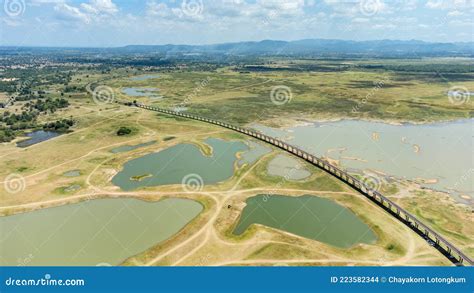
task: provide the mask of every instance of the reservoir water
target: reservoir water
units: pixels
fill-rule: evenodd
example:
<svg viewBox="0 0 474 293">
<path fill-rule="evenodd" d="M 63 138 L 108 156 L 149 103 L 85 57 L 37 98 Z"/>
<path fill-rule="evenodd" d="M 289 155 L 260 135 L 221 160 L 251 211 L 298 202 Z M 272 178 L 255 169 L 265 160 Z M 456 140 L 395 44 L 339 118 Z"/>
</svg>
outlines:
<svg viewBox="0 0 474 293">
<path fill-rule="evenodd" d="M 254 124 L 255 128 L 267 134 L 279 137 L 317 156 L 323 156 L 336 160 L 345 168 L 363 170 L 373 170 L 400 178 L 418 180 L 426 187 L 432 188 L 451 193 L 456 200 L 472 205 L 474 194 L 474 167 L 474 118 L 460 121 L 441 123 L 417 125 L 410 124 L 396 125 L 374 122 L 351 120 L 345 120 L 336 122 L 316 123 L 284 129 L 276 129 Z"/>
<path fill-rule="evenodd" d="M 23 148 L 42 142 L 58 136 L 62 134 L 53 131 L 49 131 L 38 130 L 27 134 L 25 135 L 30 138 L 20 141 L 16 143 L 17 146 Z"/>
<path fill-rule="evenodd" d="M 0 217 L 0 265 L 5 266 L 29 265 L 38 266 L 70 266 L 74 265 L 83 266 L 94 266 L 100 264 L 118 265 L 129 257 L 133 256 L 174 235 L 201 212 L 203 208 L 201 204 L 193 200 L 172 198 L 154 202 L 147 202 L 135 199 L 100 199 L 57 207 L 44 209 L 16 215 Z"/>
<path fill-rule="evenodd" d="M 147 75 L 142 75 L 131 77 L 130 80 L 137 81 L 143 81 L 145 80 L 158 78 L 161 77 L 157 74 L 145 74 Z"/>
<path fill-rule="evenodd" d="M 63 176 L 68 177 L 77 177 L 81 175 L 81 174 L 80 170 L 70 170 L 63 173 Z"/>
<path fill-rule="evenodd" d="M 144 97 L 157 98 L 161 98 L 161 97 L 158 93 L 159 89 L 157 88 L 136 87 L 135 87 L 127 87 L 122 89 L 123 93 L 129 96 L 136 97 Z"/>
<path fill-rule="evenodd" d="M 288 180 L 301 180 L 308 177 L 312 174 L 303 167 L 300 160 L 295 157 L 289 155 L 283 154 L 279 154 L 274 158 L 270 161 L 267 167 L 267 172 L 269 175 L 282 177 Z"/>
<path fill-rule="evenodd" d="M 237 235 L 243 234 L 251 224 L 259 224 L 281 230 L 307 238 L 317 240 L 337 247 L 346 248 L 350 247 L 358 243 L 373 243 L 377 240 L 375 233 L 351 211 L 331 200 L 324 198 L 309 195 L 305 195 L 298 197 L 279 195 L 265 195 L 261 194 L 247 199 L 246 204 L 238 223 L 233 233 Z"/>
<path fill-rule="evenodd" d="M 110 152 L 115 153 L 119 153 L 126 152 L 140 148 L 152 145 L 156 143 L 156 141 L 151 141 L 147 142 L 134 145 L 125 145 L 114 148 L 110 150 Z"/>
<path fill-rule="evenodd" d="M 211 184 L 226 180 L 232 176 L 234 172 L 234 166 L 237 160 L 237 153 L 248 150 L 248 146 L 244 143 L 239 141 L 227 141 L 219 139 L 210 138 L 204 141 L 212 148 L 212 155 L 208 156 L 202 153 L 198 146 L 191 144 L 179 144 L 163 150 L 159 152 L 149 154 L 129 161 L 124 164 L 123 169 L 112 178 L 112 183 L 127 191 L 136 189 L 141 187 L 174 184 L 181 184 L 189 174 L 202 181 L 200 184 Z"/>
</svg>

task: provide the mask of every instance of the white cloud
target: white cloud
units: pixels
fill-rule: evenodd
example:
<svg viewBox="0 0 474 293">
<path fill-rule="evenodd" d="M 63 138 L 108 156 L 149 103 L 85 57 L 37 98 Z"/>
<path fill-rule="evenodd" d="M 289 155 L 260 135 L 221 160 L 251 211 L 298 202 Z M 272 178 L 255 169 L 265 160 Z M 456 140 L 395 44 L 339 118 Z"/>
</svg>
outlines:
<svg viewBox="0 0 474 293">
<path fill-rule="evenodd" d="M 355 18 L 351 20 L 353 21 L 351 22 L 358 23 L 366 23 L 370 21 L 370 19 L 366 18 Z"/>
<path fill-rule="evenodd" d="M 64 3 L 60 3 L 60 4 L 55 5 L 54 9 L 58 14 L 59 17 L 66 20 L 74 20 L 86 23 L 89 23 L 91 19 L 90 18 L 87 14 L 83 12 L 78 8 Z"/>
<path fill-rule="evenodd" d="M 82 3 L 81 6 L 83 9 L 89 13 L 96 14 L 104 13 L 107 14 L 115 14 L 118 10 L 117 6 L 110 0 L 90 0 L 90 3 Z"/>
<path fill-rule="evenodd" d="M 433 9 L 439 9 L 443 7 L 445 5 L 443 5 L 444 0 L 430 0 L 424 5 L 427 7 Z"/>
<path fill-rule="evenodd" d="M 416 9 L 418 4 L 417 0 L 398 0 L 402 2 L 400 2 L 399 6 L 401 6 L 401 10 L 411 11 Z"/>
<path fill-rule="evenodd" d="M 462 20 L 456 19 L 458 20 L 453 20 L 449 22 L 450 25 L 464 27 L 470 27 L 472 29 L 473 26 L 474 28 L 474 22 L 473 22 L 470 20 Z"/>
<path fill-rule="evenodd" d="M 152 16 L 159 16 L 163 17 L 170 16 L 172 13 L 170 8 L 164 3 L 158 3 L 155 1 L 148 1 L 146 4 L 146 14 Z"/>
<path fill-rule="evenodd" d="M 301 12 L 304 6 L 305 5 L 304 0 L 257 0 L 256 4 L 263 9 L 278 10 L 289 13 Z"/>
<path fill-rule="evenodd" d="M 21 19 L 17 18 L 4 17 L 0 17 L 0 23 L 2 23 L 7 26 L 12 27 L 17 27 L 21 25 L 22 25 L 22 23 Z M 1 38 L 1 33 L 0 36 Z"/>
<path fill-rule="evenodd" d="M 454 10 L 456 11 L 452 11 L 447 14 L 448 17 L 454 17 L 461 16 L 464 14 L 460 11 Z"/>
<path fill-rule="evenodd" d="M 47 4 L 54 4 L 65 3 L 65 0 L 32 0 L 28 2 L 28 3 L 34 6 L 39 6 Z"/>
<path fill-rule="evenodd" d="M 426 4 L 425 6 L 432 9 L 442 9 L 446 10 L 451 9 L 468 8 L 472 8 L 474 4 L 474 0 L 429 0 Z"/>
<path fill-rule="evenodd" d="M 55 12 L 56 11 L 58 18 L 65 20 L 69 20 L 81 22 L 87 24 L 91 23 L 93 21 L 100 21 L 104 17 L 116 14 L 118 10 L 117 6 L 110 0 L 91 0 L 87 3 L 81 3 L 78 7 L 67 4 L 57 0 L 34 0 L 39 1 L 54 3 L 50 1 L 57 1 L 57 3 L 54 7 Z"/>
<path fill-rule="evenodd" d="M 372 27 L 375 29 L 393 29 L 397 28 L 397 26 L 393 24 L 389 24 L 389 23 L 387 24 L 377 24 Z"/>
<path fill-rule="evenodd" d="M 128 11 L 129 4 L 125 5 L 125 0 L 24 0 L 30 8 L 27 14 L 16 22 L 1 21 L 0 25 L 30 28 L 38 25 L 34 18 L 41 17 L 41 27 L 54 26 L 49 32 L 53 41 L 58 38 L 53 32 L 63 33 L 63 39 L 78 43 L 71 33 L 75 28 L 86 32 L 83 38 L 90 38 L 92 34 L 100 35 L 105 40 L 96 42 L 139 43 L 211 43 L 246 40 L 316 38 L 375 39 L 383 38 L 404 39 L 438 39 L 438 34 L 445 33 L 455 41 L 457 32 L 472 32 L 472 23 L 467 16 L 473 13 L 473 8 L 464 7 L 474 0 L 426 0 L 425 2 L 412 0 L 238 0 L 158 0 L 136 1 L 136 7 Z M 7 39 L 19 39 L 11 33 Z M 20 29 L 16 35 L 21 35 Z"/>
</svg>

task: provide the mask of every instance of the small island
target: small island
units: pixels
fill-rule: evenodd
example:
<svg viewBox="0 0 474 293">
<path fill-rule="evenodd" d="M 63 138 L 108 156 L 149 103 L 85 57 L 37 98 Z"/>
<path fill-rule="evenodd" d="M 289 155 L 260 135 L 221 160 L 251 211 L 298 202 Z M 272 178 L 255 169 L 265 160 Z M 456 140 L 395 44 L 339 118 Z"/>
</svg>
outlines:
<svg viewBox="0 0 474 293">
<path fill-rule="evenodd" d="M 134 181 L 138 181 L 139 182 L 146 178 L 152 177 L 152 174 L 142 174 L 144 175 L 139 175 L 130 177 L 130 180 Z"/>
</svg>

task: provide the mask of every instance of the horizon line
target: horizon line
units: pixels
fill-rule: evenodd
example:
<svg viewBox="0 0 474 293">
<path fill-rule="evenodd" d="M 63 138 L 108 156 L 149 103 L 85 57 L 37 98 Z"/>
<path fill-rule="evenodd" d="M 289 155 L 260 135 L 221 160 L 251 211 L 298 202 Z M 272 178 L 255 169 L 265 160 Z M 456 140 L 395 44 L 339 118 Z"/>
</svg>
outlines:
<svg viewBox="0 0 474 293">
<path fill-rule="evenodd" d="M 301 41 L 314 40 L 339 41 L 362 43 L 363 42 L 389 41 L 410 42 L 421 42 L 429 44 L 474 44 L 474 41 L 467 41 L 463 42 L 453 41 L 449 42 L 433 41 L 428 41 L 417 39 L 410 39 L 406 40 L 400 39 L 373 39 L 363 40 L 343 39 L 321 38 L 305 38 L 303 39 L 290 40 L 272 39 L 263 39 L 256 41 L 235 41 L 218 43 L 200 44 L 169 43 L 163 44 L 131 44 L 112 46 L 67 46 L 41 45 L 6 45 L 0 44 L 0 48 L 16 47 L 19 48 L 60 48 L 83 49 L 102 49 L 121 48 L 131 46 L 211 46 L 227 44 L 252 43 L 259 43 L 267 41 L 280 42 L 284 42 L 288 43 Z"/>
</svg>

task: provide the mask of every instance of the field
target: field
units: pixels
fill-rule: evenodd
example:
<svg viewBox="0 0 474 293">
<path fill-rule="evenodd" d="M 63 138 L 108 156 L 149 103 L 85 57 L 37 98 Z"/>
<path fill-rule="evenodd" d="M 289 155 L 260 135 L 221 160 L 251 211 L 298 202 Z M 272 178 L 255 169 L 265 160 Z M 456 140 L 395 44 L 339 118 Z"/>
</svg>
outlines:
<svg viewBox="0 0 474 293">
<path fill-rule="evenodd" d="M 75 72 L 67 86 L 80 89 L 67 93 L 68 107 L 38 117 L 38 125 L 71 117 L 76 121 L 71 131 L 44 142 L 22 149 L 15 146 L 22 133 L 12 141 L 0 144 L 0 183 L 5 184 L 10 174 L 18 174 L 24 181 L 22 188 L 13 194 L 0 188 L 0 215 L 8 215 L 105 197 L 134 197 L 149 201 L 172 197 L 197 199 L 206 208 L 199 216 L 172 238 L 126 260 L 123 265 L 415 265 L 451 265 L 449 261 L 417 235 L 360 194 L 314 166 L 301 162 L 312 175 L 305 180 L 295 181 L 268 175 L 266 169 L 270 160 L 284 151 L 274 149 L 251 164 L 236 166 L 232 178 L 221 183 L 203 186 L 202 190 L 185 191 L 180 184 L 144 188 L 127 193 L 110 182 L 126 161 L 185 142 L 198 145 L 205 154 L 213 151 L 204 141 L 208 137 L 247 142 L 249 138 L 225 129 L 198 122 L 175 118 L 112 103 L 97 103 L 85 89 L 87 84 L 111 88 L 110 97 L 166 107 L 187 108 L 189 112 L 245 126 L 255 122 L 278 127 L 306 121 L 358 118 L 396 123 L 407 122 L 415 123 L 472 118 L 474 111 L 472 101 L 452 102 L 447 94 L 453 87 L 474 89 L 474 75 L 459 64 L 473 64 L 472 60 L 435 59 L 431 60 L 365 60 L 319 61 L 274 59 L 266 65 L 224 66 L 212 71 L 186 68 L 147 71 L 134 68 L 120 68 L 104 73 L 93 70 Z M 346 250 L 261 225 L 254 225 L 241 236 L 232 235 L 232 231 L 239 219 L 247 198 L 262 193 L 283 194 L 293 196 L 310 194 L 332 199 L 360 217 L 378 236 L 375 244 L 359 244 Z M 418 216 L 474 258 L 474 218 L 470 207 L 456 203 L 444 193 L 427 190 L 409 182 L 399 182 L 386 191 L 392 199 Z M 158 87 L 161 99 L 127 96 L 121 91 L 127 87 Z M 155 139 L 158 143 L 123 153 L 109 152 L 115 147 L 149 142 Z M 46 95 L 54 98 L 61 97 L 62 83 L 38 87 L 52 91 Z M 139 76 L 144 74 L 158 74 L 158 78 L 131 81 L 130 76 Z M 80 176 L 71 178 L 62 175 L 69 170 L 80 170 Z M 118 136 L 116 131 L 121 127 L 131 128 L 131 134 Z M 19 110 L 28 101 L 20 101 L 13 106 Z M 76 190 L 68 190 L 73 185 L 81 187 Z"/>
<path fill-rule="evenodd" d="M 424 122 L 468 118 L 474 116 L 472 102 L 452 103 L 448 97 L 448 91 L 474 87 L 474 74 L 470 72 L 439 72 L 448 64 L 452 66 L 459 63 L 470 64 L 471 60 L 435 60 L 429 62 L 439 65 L 431 67 L 431 71 L 402 71 L 408 63 L 422 68 L 429 61 L 400 61 L 394 65 L 395 69 L 387 70 L 377 68 L 378 62 L 348 61 L 333 65 L 303 63 L 310 68 L 301 69 L 296 61 L 276 61 L 264 71 L 248 71 L 233 67 L 227 67 L 212 71 L 190 71 L 166 72 L 160 73 L 160 78 L 141 81 L 131 81 L 127 78 L 106 82 L 120 94 L 120 89 L 127 86 L 142 87 L 158 87 L 160 95 L 167 98 L 156 102 L 161 106 L 185 106 L 191 112 L 235 123 L 243 124 L 267 120 L 269 124 L 280 124 L 274 120 L 288 119 L 292 120 L 301 119 L 322 120 L 348 118 L 359 118 L 398 122 Z M 277 103 L 272 103 L 271 92 L 275 88 L 282 87 Z M 369 65 L 378 69 L 366 69 Z M 321 69 L 324 65 L 328 68 Z"/>
</svg>

